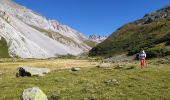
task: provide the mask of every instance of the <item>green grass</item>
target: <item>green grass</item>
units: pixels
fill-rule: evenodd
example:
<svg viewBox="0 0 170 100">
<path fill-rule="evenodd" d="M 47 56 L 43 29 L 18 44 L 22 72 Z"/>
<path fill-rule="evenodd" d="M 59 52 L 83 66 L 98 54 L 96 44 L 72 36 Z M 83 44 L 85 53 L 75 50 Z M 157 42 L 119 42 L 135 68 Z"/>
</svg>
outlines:
<svg viewBox="0 0 170 100">
<path fill-rule="evenodd" d="M 51 100 L 166 100 L 170 99 L 170 69 L 169 67 L 170 63 L 166 63 L 167 59 L 159 60 L 149 60 L 146 68 L 142 70 L 138 67 L 138 62 L 135 61 L 131 62 L 127 62 L 127 64 L 123 64 L 124 68 L 116 69 L 117 63 L 113 64 L 113 67 L 104 69 L 95 67 L 82 68 L 81 71 L 76 72 L 72 72 L 67 69 L 59 70 L 55 70 L 43 77 L 32 77 L 16 78 L 15 75 L 17 69 L 13 68 L 8 68 L 0 66 L 0 71 L 4 73 L 0 77 L 0 100 L 18 100 L 24 88 L 28 88 L 33 86 L 37 86 L 44 91 Z M 8 65 L 8 61 L 4 64 Z M 114 82 L 116 78 L 117 82 Z M 17 67 L 17 62 L 16 65 Z"/>
<path fill-rule="evenodd" d="M 85 42 L 84 40 L 84 43 L 91 47 L 94 47 L 98 44 L 90 40 L 86 40 Z"/>
<path fill-rule="evenodd" d="M 10 57 L 8 53 L 8 48 L 6 40 L 3 38 L 1 38 L 0 43 L 0 58 L 9 58 Z"/>
</svg>

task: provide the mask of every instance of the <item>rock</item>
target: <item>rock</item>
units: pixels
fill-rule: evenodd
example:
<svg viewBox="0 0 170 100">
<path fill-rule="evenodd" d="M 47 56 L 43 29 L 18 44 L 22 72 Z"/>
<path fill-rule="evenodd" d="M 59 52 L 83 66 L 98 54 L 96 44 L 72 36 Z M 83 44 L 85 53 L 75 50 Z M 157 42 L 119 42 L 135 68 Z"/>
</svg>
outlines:
<svg viewBox="0 0 170 100">
<path fill-rule="evenodd" d="M 103 82 L 107 84 L 119 85 L 119 81 L 115 79 L 111 79 Z"/>
<path fill-rule="evenodd" d="M 33 87 L 31 88 L 25 89 L 22 94 L 21 99 L 22 100 L 48 100 L 47 96 L 44 94 L 42 90 L 41 90 L 37 87 Z"/>
<path fill-rule="evenodd" d="M 72 66 L 71 71 L 78 71 L 82 69 L 74 67 L 73 67 Z"/>
<path fill-rule="evenodd" d="M 122 69 L 124 66 L 125 65 L 119 64 L 115 66 L 115 69 Z"/>
<path fill-rule="evenodd" d="M 112 83 L 113 81 L 115 85 L 119 85 L 119 81 L 115 79 L 112 79 Z"/>
<path fill-rule="evenodd" d="M 16 76 L 18 77 L 31 76 L 43 76 L 51 71 L 47 68 L 40 68 L 26 67 L 21 67 L 20 66 L 19 71 Z"/>
<path fill-rule="evenodd" d="M 99 43 L 103 42 L 106 38 L 107 39 L 108 36 L 102 36 L 98 35 L 98 36 L 95 34 L 89 36 L 89 40 L 93 41 L 93 43 L 94 41 L 96 45 Z"/>
<path fill-rule="evenodd" d="M 135 24 L 140 25 L 148 24 L 153 22 L 156 21 L 165 19 L 170 18 L 170 6 L 169 5 L 161 9 L 151 13 L 147 14 L 141 19 L 134 22 Z"/>
<path fill-rule="evenodd" d="M 103 68 L 111 67 L 111 63 L 102 63 L 100 64 L 96 67 Z"/>
</svg>

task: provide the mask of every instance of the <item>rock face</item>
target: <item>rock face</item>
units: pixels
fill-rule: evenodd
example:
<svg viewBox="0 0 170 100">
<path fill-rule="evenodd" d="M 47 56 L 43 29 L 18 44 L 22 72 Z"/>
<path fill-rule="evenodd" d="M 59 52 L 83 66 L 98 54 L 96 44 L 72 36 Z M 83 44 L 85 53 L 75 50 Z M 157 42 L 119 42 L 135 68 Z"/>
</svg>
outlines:
<svg viewBox="0 0 170 100">
<path fill-rule="evenodd" d="M 82 34 L 71 28 L 65 25 L 60 24 L 58 21 L 54 20 L 48 20 L 44 17 L 24 7 L 17 4 L 10 0 L 0 0 L 0 37 L 1 37 L 5 38 L 8 44 L 8 50 L 9 54 L 11 57 L 32 58 L 46 58 L 55 57 L 59 55 L 65 55 L 69 54 L 76 55 L 86 52 L 91 48 L 84 43 L 84 39 L 85 41 L 86 39 Z"/>
<path fill-rule="evenodd" d="M 21 99 L 22 100 L 48 100 L 46 95 L 44 94 L 42 90 L 41 90 L 37 87 L 33 87 L 31 88 L 25 89 L 22 94 Z"/>
<path fill-rule="evenodd" d="M 72 67 L 71 70 L 72 71 L 80 71 L 81 69 L 76 67 Z"/>
<path fill-rule="evenodd" d="M 107 36 L 99 36 L 101 35 L 98 36 L 94 34 L 89 36 L 89 40 L 93 41 L 97 43 L 101 43 L 102 42 L 106 39 L 107 39 Z"/>
<path fill-rule="evenodd" d="M 140 25 L 152 23 L 152 22 L 157 21 L 161 19 L 165 19 L 170 18 L 170 5 L 168 6 L 167 6 L 161 9 L 151 13 L 147 14 L 141 19 L 134 22 L 136 24 Z"/>
<path fill-rule="evenodd" d="M 106 68 L 111 67 L 111 63 L 101 63 L 96 67 L 102 68 Z"/>
<path fill-rule="evenodd" d="M 48 73 L 50 72 L 50 70 L 46 68 L 40 68 L 26 67 L 20 67 L 19 70 L 18 74 L 17 72 L 17 77 L 31 76 L 43 76 Z"/>
</svg>

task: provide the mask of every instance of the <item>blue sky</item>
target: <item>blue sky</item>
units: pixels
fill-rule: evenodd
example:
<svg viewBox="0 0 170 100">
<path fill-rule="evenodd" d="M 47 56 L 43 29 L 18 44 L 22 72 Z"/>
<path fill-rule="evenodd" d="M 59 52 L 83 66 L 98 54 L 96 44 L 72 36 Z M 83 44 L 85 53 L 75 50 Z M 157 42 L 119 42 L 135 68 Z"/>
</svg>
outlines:
<svg viewBox="0 0 170 100">
<path fill-rule="evenodd" d="M 113 32 L 118 28 L 127 23 L 133 21 L 142 17 L 147 13 L 154 11 L 163 7 L 170 4 L 170 0 L 13 0 L 16 2 L 38 13 L 39 13 L 44 16 L 48 19 L 55 19 L 59 21 L 61 23 L 69 26 L 73 28 L 87 36 L 91 34 L 105 35 L 109 35 Z"/>
</svg>

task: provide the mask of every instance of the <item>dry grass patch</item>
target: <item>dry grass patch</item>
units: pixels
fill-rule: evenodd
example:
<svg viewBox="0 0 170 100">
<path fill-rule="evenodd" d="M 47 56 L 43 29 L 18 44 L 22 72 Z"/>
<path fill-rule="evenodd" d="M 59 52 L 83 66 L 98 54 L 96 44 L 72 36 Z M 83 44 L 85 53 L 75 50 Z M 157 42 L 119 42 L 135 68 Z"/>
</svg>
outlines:
<svg viewBox="0 0 170 100">
<path fill-rule="evenodd" d="M 61 69 L 65 69 L 73 67 L 94 67 L 99 63 L 97 62 L 87 60 L 83 60 L 67 59 L 55 59 L 53 60 L 18 60 L 20 61 L 15 60 L 15 62 L 13 59 L 13 62 L 10 62 L 6 60 L 1 61 L 0 65 L 0 69 L 6 69 L 11 68 L 9 69 L 14 69 L 18 68 L 22 66 L 38 67 L 45 68 L 50 68 L 52 70 Z"/>
</svg>

